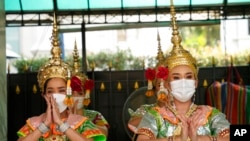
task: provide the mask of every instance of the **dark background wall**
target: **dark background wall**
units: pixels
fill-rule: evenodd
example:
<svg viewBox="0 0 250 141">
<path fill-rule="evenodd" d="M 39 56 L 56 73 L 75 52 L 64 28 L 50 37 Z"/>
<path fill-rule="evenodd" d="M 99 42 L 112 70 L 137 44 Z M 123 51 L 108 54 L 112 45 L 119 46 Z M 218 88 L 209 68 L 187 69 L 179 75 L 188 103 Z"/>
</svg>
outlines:
<svg viewBox="0 0 250 141">
<path fill-rule="evenodd" d="M 98 71 L 87 72 L 88 77 L 95 81 L 95 88 L 91 94 L 91 105 L 87 108 L 96 110 L 102 113 L 109 123 L 110 125 L 108 141 L 127 141 L 131 140 L 130 135 L 127 130 L 125 121 L 127 121 L 126 113 L 128 109 L 123 109 L 127 101 L 126 100 L 136 91 L 135 84 L 136 82 L 139 87 L 144 87 L 148 84 L 144 76 L 144 70 L 137 70 L 135 71 L 106 71 L 102 72 Z M 33 116 L 38 115 L 45 111 L 46 105 L 44 100 L 41 96 L 39 90 L 37 80 L 37 73 L 27 73 L 29 72 L 21 74 L 7 74 L 8 86 L 8 140 L 11 141 L 17 140 L 16 132 L 24 125 L 27 118 Z M 207 87 L 203 86 L 205 79 L 209 85 L 216 80 L 221 81 L 226 78 L 227 72 L 228 67 L 211 67 L 209 68 L 200 68 L 199 73 L 199 85 L 197 89 L 196 97 L 195 102 L 198 104 L 205 104 L 205 92 Z M 240 66 L 236 67 L 242 77 L 245 85 L 250 85 L 250 66 Z M 101 89 L 102 84 L 104 83 L 105 89 Z M 118 83 L 120 83 L 121 89 L 118 89 Z"/>
</svg>

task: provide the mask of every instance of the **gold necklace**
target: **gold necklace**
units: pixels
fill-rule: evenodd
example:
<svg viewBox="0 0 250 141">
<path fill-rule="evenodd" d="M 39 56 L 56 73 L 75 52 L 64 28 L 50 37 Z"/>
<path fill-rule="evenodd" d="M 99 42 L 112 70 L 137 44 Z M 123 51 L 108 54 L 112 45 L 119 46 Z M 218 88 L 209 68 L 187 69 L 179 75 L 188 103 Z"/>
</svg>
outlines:
<svg viewBox="0 0 250 141">
<path fill-rule="evenodd" d="M 186 117 L 190 117 L 194 112 L 197 108 L 198 106 L 197 105 L 192 103 L 192 105 L 190 107 L 188 111 L 185 115 Z M 182 122 L 178 123 L 177 128 L 174 130 L 173 135 L 180 135 L 181 133 L 181 123 Z M 178 114 L 176 109 L 173 107 L 169 105 L 167 105 L 168 110 L 169 109 L 173 112 L 176 117 L 177 117 Z M 187 141 L 190 141 L 190 138 L 188 137 Z"/>
<path fill-rule="evenodd" d="M 187 113 L 185 115 L 186 117 L 190 117 L 197 108 L 198 106 L 197 105 L 192 103 L 192 104 L 189 109 Z M 176 109 L 169 105 L 167 105 L 167 108 L 173 112 L 176 117 L 178 114 Z"/>
</svg>

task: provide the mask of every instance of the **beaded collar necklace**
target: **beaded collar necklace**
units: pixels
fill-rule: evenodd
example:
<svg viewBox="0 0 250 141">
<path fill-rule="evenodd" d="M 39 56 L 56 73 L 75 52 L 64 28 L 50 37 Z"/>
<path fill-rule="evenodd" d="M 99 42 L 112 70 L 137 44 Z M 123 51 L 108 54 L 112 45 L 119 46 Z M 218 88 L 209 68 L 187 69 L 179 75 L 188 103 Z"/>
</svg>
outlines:
<svg viewBox="0 0 250 141">
<path fill-rule="evenodd" d="M 192 103 L 188 111 L 185 115 L 186 117 L 190 117 L 197 108 L 198 106 L 196 104 Z M 175 105 L 173 106 L 167 105 L 166 108 L 167 108 L 174 113 L 175 117 L 176 115 L 177 117 L 178 113 L 176 109 Z"/>
</svg>

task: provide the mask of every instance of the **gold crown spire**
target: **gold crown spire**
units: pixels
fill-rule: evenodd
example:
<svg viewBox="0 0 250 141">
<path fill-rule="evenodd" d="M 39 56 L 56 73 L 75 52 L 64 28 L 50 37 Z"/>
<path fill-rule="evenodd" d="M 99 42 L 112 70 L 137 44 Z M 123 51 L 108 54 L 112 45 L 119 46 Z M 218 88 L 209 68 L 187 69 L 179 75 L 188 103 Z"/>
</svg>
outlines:
<svg viewBox="0 0 250 141">
<path fill-rule="evenodd" d="M 85 80 L 86 82 L 87 76 L 82 73 L 81 73 L 80 69 L 80 65 L 79 52 L 78 52 L 76 40 L 75 41 L 73 53 L 73 75 L 78 77 L 84 84 Z"/>
<path fill-rule="evenodd" d="M 158 52 L 156 58 L 158 62 L 157 63 L 156 67 L 161 66 L 159 65 L 164 65 L 164 62 L 165 58 L 161 48 L 160 37 L 159 32 L 157 29 L 157 34 L 158 48 Z"/>
<path fill-rule="evenodd" d="M 54 12 L 53 28 L 52 32 L 52 36 L 51 45 L 52 43 L 51 54 L 52 56 L 47 63 L 39 69 L 37 77 L 38 79 L 39 86 L 42 92 L 44 92 L 44 85 L 47 80 L 51 78 L 57 77 L 62 78 L 66 81 L 70 74 L 70 68 L 68 64 L 64 63 L 62 59 L 61 58 L 61 50 L 58 37 L 58 33 L 57 22 L 55 13 Z"/>
<path fill-rule="evenodd" d="M 76 39 L 75 41 L 73 53 L 73 73 L 77 73 L 80 72 L 80 66 L 79 53 L 77 49 Z"/>
<path fill-rule="evenodd" d="M 182 39 L 180 35 L 179 34 L 178 27 L 176 22 L 176 18 L 175 14 L 176 14 L 173 3 L 173 0 L 169 0 L 171 1 L 170 8 L 170 13 L 172 17 L 171 16 L 172 25 L 172 29 L 173 29 L 171 41 L 173 45 L 173 47 L 169 55 L 166 60 L 166 63 L 169 69 L 170 70 L 176 66 L 181 65 L 187 65 L 191 67 L 195 73 L 195 75 L 197 75 L 197 71 L 196 60 L 189 52 L 182 47 L 181 43 Z"/>
</svg>

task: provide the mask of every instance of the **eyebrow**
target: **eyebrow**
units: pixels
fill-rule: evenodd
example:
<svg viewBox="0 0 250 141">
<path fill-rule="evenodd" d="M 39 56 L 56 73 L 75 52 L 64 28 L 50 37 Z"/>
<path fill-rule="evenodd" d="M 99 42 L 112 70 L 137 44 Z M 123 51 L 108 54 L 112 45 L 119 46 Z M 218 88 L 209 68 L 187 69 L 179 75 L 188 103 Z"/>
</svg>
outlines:
<svg viewBox="0 0 250 141">
<path fill-rule="evenodd" d="M 185 74 L 188 75 L 190 74 L 191 76 L 193 73 L 192 72 L 189 72 Z"/>
<path fill-rule="evenodd" d="M 66 89 L 66 87 L 62 86 L 56 88 L 60 89 Z M 53 90 L 55 88 L 51 87 L 48 87 L 47 90 Z"/>
<path fill-rule="evenodd" d="M 192 75 L 194 73 L 190 72 L 188 72 L 184 75 Z M 180 73 L 172 73 L 172 75 L 180 75 Z"/>
</svg>

